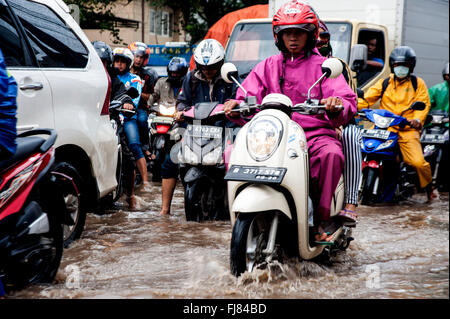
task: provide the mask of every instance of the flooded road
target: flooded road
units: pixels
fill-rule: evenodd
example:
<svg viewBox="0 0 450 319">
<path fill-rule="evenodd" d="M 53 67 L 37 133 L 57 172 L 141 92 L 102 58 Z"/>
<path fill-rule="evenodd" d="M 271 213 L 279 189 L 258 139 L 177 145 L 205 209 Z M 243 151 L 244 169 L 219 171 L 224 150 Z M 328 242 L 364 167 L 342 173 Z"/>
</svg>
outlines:
<svg viewBox="0 0 450 319">
<path fill-rule="evenodd" d="M 231 276 L 229 266 L 229 248 L 231 236 L 231 227 L 229 221 L 196 223 L 185 221 L 183 205 L 183 189 L 178 185 L 175 194 L 172 215 L 168 217 L 158 216 L 160 205 L 160 184 L 154 182 L 152 193 L 138 196 L 140 209 L 128 212 L 124 207 L 107 211 L 105 215 L 88 215 L 86 227 L 81 239 L 64 251 L 63 259 L 54 284 L 45 286 L 33 286 L 21 291 L 12 292 L 7 298 L 168 298 L 234 298 L 284 298 L 288 299 L 321 298 L 449 298 L 449 202 L 448 193 L 441 193 L 441 198 L 431 204 L 406 204 L 399 206 L 359 207 L 359 223 L 353 233 L 354 239 L 348 250 L 337 255 L 332 265 L 292 261 L 282 265 L 275 262 L 267 269 L 255 271 L 251 274 L 245 273 L 239 278 Z M 420 194 L 415 197 L 419 202 L 425 200 L 425 195 Z"/>
</svg>

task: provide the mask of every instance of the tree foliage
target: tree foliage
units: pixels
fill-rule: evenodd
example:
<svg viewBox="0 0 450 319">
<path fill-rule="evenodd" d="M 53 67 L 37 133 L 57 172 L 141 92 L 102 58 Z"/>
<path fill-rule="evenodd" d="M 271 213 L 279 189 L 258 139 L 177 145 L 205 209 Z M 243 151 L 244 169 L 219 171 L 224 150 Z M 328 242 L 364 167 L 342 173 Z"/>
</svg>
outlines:
<svg viewBox="0 0 450 319">
<path fill-rule="evenodd" d="M 267 4 L 269 0 L 146 0 L 152 7 L 162 7 L 166 6 L 170 7 L 181 15 L 181 24 L 184 30 L 191 35 L 191 42 L 195 43 L 203 38 L 210 27 L 226 14 L 242 8 L 257 4 Z M 116 5 L 133 1 L 131 0 L 66 0 L 67 4 L 75 4 L 79 6 L 80 10 L 80 26 L 83 28 L 93 28 L 110 31 L 114 38 L 114 43 L 121 43 L 122 41 L 119 36 L 119 30 L 115 27 L 113 9 Z"/>
<path fill-rule="evenodd" d="M 258 4 L 267 4 L 269 0 L 146 0 L 157 6 L 168 6 L 177 11 L 179 10 L 182 15 L 182 25 L 185 31 L 191 35 L 191 42 L 195 43 L 204 37 L 210 27 L 226 14 L 242 8 Z"/>
</svg>

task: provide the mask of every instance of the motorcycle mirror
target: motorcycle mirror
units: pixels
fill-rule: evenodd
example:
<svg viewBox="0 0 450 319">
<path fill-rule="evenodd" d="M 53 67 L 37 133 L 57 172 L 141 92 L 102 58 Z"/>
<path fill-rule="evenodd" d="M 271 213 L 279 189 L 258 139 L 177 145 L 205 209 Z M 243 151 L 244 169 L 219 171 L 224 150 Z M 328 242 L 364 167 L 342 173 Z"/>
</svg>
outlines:
<svg viewBox="0 0 450 319">
<path fill-rule="evenodd" d="M 417 101 L 413 103 L 410 108 L 413 110 L 418 110 L 420 111 L 425 109 L 426 105 L 425 103 L 420 101 Z"/>
<path fill-rule="evenodd" d="M 343 69 L 343 65 L 341 61 L 339 59 L 335 58 L 329 58 L 322 63 L 322 72 L 326 74 L 325 76 L 329 78 L 336 78 L 342 73 Z"/>
<path fill-rule="evenodd" d="M 224 80 L 224 81 L 228 83 L 232 83 L 234 82 L 238 87 L 242 89 L 242 90 L 245 94 L 245 99 L 247 102 L 247 92 L 237 80 L 238 76 L 238 71 L 236 67 L 233 63 L 229 62 L 228 62 L 222 65 L 220 72 L 221 72 L 221 76 Z"/>
<path fill-rule="evenodd" d="M 316 86 L 324 77 L 331 78 L 336 78 L 342 73 L 343 69 L 343 65 L 341 61 L 339 59 L 335 58 L 327 58 L 322 64 L 321 68 L 323 73 L 321 77 L 309 88 L 306 103 L 311 103 L 311 99 L 310 96 L 312 88 Z"/>
<path fill-rule="evenodd" d="M 129 97 L 133 99 L 138 97 L 139 95 L 139 93 L 137 89 L 133 87 L 132 88 L 131 86 L 126 89 L 126 93 Z"/>
</svg>

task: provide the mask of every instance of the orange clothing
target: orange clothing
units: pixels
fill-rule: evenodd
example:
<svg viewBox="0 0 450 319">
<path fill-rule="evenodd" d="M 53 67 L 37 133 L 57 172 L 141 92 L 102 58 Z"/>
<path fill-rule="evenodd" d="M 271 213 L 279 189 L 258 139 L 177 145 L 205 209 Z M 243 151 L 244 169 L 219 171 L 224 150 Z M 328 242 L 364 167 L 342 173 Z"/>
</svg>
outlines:
<svg viewBox="0 0 450 319">
<path fill-rule="evenodd" d="M 399 115 L 416 101 L 421 101 L 426 104 L 426 108 L 421 111 L 408 111 L 401 115 L 410 120 L 418 118 L 423 126 L 430 107 L 430 101 L 427 87 L 423 79 L 417 77 L 417 89 L 415 91 L 410 78 L 400 81 L 391 74 L 388 86 L 380 102 L 380 109 L 385 109 L 397 115 Z M 432 180 L 431 168 L 429 163 L 425 161 L 420 141 L 420 131 L 407 125 L 403 129 L 391 127 L 388 129 L 399 134 L 398 143 L 405 163 L 415 168 L 419 177 L 420 185 L 423 188 L 429 184 Z M 376 84 L 367 91 L 364 96 L 366 101 L 358 98 L 358 109 L 370 107 L 379 100 L 382 89 L 382 84 L 384 79 L 380 79 Z"/>
</svg>

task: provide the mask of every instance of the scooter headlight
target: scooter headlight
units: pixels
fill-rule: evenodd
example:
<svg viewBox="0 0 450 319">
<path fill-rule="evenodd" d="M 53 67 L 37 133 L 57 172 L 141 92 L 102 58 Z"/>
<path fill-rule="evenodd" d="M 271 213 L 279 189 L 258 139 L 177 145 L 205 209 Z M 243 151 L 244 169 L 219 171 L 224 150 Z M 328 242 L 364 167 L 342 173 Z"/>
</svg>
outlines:
<svg viewBox="0 0 450 319">
<path fill-rule="evenodd" d="M 274 117 L 266 115 L 267 116 L 260 116 L 251 123 L 247 133 L 247 149 L 252 158 L 257 161 L 264 161 L 271 157 L 279 145 L 283 131 L 283 127 L 281 121 Z"/>
<path fill-rule="evenodd" d="M 175 113 L 176 109 L 174 105 L 172 105 L 160 104 L 159 108 L 159 112 L 161 115 L 168 116 L 173 116 Z"/>
<path fill-rule="evenodd" d="M 373 114 L 374 121 L 376 126 L 380 128 L 388 128 L 390 125 L 394 120 L 394 118 L 385 117 L 381 116 L 378 114 Z"/>
</svg>

